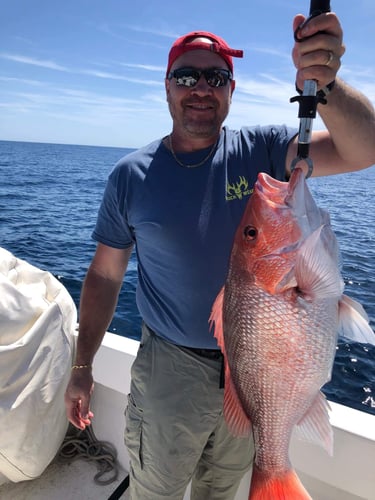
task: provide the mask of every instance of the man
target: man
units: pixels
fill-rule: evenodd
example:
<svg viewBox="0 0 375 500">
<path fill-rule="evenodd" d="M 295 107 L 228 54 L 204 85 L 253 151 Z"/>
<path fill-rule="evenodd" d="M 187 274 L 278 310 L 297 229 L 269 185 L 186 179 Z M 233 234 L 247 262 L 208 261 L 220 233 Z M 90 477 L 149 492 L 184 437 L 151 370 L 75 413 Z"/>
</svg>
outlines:
<svg viewBox="0 0 375 500">
<path fill-rule="evenodd" d="M 259 170 L 281 179 L 289 175 L 291 163 L 298 153 L 295 132 L 285 127 L 255 127 L 232 131 L 221 125 L 228 114 L 235 85 L 233 78 L 233 58 L 243 54 L 231 48 L 220 37 L 206 32 L 195 32 L 180 38 L 174 43 L 169 54 L 165 85 L 173 126 L 169 135 L 122 159 L 110 175 L 93 236 L 99 242 L 82 290 L 77 356 L 65 397 L 68 419 L 81 430 L 91 423 L 90 398 L 93 388 L 91 364 L 112 317 L 132 249 L 135 242 L 138 260 L 137 304 L 144 321 L 140 348 L 132 369 L 132 384 L 127 406 L 125 440 L 131 458 L 130 491 L 132 500 L 182 499 L 188 482 L 192 480 L 192 500 L 228 500 L 234 497 L 241 478 L 251 465 L 254 449 L 248 439 L 235 438 L 228 433 L 222 414 L 223 391 L 221 381 L 222 358 L 208 324 L 211 306 L 225 279 L 233 237 Z M 328 131 L 313 132 L 310 155 L 314 163 L 313 175 L 326 175 L 365 168 L 375 163 L 375 117 L 373 108 L 366 98 L 336 77 L 344 51 L 341 28 L 335 13 L 319 15 L 303 25 L 304 16 L 297 16 L 293 24 L 299 38 L 293 49 L 293 59 L 297 69 L 296 86 L 301 89 L 307 79 L 317 80 L 318 89 L 325 89 L 327 104 L 318 107 Z"/>
</svg>

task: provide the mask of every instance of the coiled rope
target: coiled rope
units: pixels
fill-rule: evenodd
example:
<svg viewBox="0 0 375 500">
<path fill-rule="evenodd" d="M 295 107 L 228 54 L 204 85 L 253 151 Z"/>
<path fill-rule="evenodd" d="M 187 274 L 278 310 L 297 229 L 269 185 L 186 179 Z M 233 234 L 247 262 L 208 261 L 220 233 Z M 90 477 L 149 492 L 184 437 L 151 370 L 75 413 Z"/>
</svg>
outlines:
<svg viewBox="0 0 375 500">
<path fill-rule="evenodd" d="M 90 461 L 96 462 L 98 471 L 94 478 L 95 483 L 101 485 L 107 485 L 115 481 L 118 476 L 118 471 L 117 452 L 115 448 L 111 443 L 104 441 L 98 441 L 93 431 L 92 424 L 84 430 L 77 430 L 71 425 L 58 453 L 59 458 L 64 462 L 71 462 L 77 459 L 84 459 Z"/>
</svg>

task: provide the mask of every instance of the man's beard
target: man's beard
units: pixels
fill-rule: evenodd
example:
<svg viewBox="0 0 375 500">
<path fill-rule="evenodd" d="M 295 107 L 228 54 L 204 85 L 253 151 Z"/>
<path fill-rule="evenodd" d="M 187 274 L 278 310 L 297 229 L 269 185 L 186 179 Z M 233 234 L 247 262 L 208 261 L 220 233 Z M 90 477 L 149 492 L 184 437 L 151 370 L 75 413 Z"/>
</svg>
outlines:
<svg viewBox="0 0 375 500">
<path fill-rule="evenodd" d="M 183 125 L 185 129 L 189 134 L 193 136 L 205 138 L 206 137 L 210 137 L 215 134 L 220 127 L 221 124 L 219 124 L 217 119 L 207 120 L 204 121 L 200 120 L 199 121 L 183 118 Z"/>
<path fill-rule="evenodd" d="M 183 126 L 188 133 L 194 136 L 203 138 L 212 136 L 220 129 L 222 122 L 221 118 L 218 114 L 219 105 L 216 100 L 210 99 L 205 99 L 199 100 L 191 98 L 182 103 L 183 110 L 182 121 Z M 194 109 L 188 106 L 194 106 L 194 104 L 212 106 L 206 113 L 210 116 L 205 116 L 205 112 L 202 112 L 202 116 L 194 116 Z"/>
<path fill-rule="evenodd" d="M 229 107 L 230 103 L 219 102 L 214 98 L 210 97 L 201 99 L 190 96 L 181 102 L 177 103 L 168 100 L 169 110 L 174 122 L 174 126 L 182 129 L 193 138 L 210 138 L 216 136 L 220 131 L 223 123 L 229 111 Z M 193 105 L 206 105 L 211 108 L 204 117 L 203 110 L 200 117 L 199 111 L 194 112 Z"/>
</svg>

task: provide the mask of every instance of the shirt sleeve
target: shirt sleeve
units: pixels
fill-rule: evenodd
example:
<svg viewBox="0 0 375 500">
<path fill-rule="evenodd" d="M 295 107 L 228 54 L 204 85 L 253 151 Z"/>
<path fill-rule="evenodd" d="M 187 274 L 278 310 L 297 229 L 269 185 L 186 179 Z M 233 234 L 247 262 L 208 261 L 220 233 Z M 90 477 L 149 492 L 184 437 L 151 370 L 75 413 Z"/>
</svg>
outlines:
<svg viewBox="0 0 375 500">
<path fill-rule="evenodd" d="M 95 228 L 92 234 L 92 238 L 96 241 L 111 247 L 121 249 L 131 246 L 135 241 L 134 233 L 127 220 L 126 197 L 120 195 L 126 188 L 126 182 L 115 169 L 109 177 L 107 183 L 101 204 L 99 210 Z"/>
</svg>

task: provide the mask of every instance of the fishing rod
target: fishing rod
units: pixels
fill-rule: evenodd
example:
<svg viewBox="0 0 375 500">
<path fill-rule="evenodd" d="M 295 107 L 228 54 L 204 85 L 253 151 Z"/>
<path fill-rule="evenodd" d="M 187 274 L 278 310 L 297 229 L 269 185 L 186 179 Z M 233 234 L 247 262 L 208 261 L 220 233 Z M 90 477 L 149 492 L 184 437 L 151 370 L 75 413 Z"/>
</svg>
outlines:
<svg viewBox="0 0 375 500">
<path fill-rule="evenodd" d="M 324 104 L 328 103 L 325 98 L 326 93 L 321 91 L 317 92 L 317 84 L 316 80 L 305 80 L 302 93 L 296 86 L 296 90 L 301 94 L 290 99 L 290 102 L 299 102 L 299 114 L 300 122 L 298 138 L 298 146 L 297 155 L 291 164 L 291 171 L 293 171 L 299 161 L 305 161 L 308 167 L 306 178 L 311 176 L 313 168 L 313 164 L 309 154 L 309 150 L 311 139 L 313 119 L 315 120 L 318 103 Z M 313 18 L 323 13 L 330 12 L 330 0 L 311 0 L 309 16 L 295 31 L 294 36 L 297 43 L 303 40 L 298 36 L 301 29 Z M 328 92 L 332 88 L 333 84 L 327 87 Z"/>
</svg>

